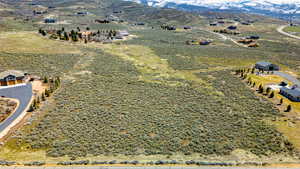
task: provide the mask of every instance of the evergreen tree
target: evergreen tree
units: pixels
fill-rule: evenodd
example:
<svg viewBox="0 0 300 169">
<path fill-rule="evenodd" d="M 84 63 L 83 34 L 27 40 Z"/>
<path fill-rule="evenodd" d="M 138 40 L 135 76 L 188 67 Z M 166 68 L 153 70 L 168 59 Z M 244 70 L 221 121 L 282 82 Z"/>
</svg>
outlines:
<svg viewBox="0 0 300 169">
<path fill-rule="evenodd" d="M 280 101 L 280 105 L 284 104 L 283 103 L 283 99 L 281 97 Z"/>
<path fill-rule="evenodd" d="M 37 105 L 41 104 L 40 103 L 40 99 L 41 98 L 37 97 Z"/>
<path fill-rule="evenodd" d="M 29 108 L 28 112 L 33 112 L 35 110 L 33 104 L 31 104 Z"/>
<path fill-rule="evenodd" d="M 46 93 L 42 93 L 41 99 L 42 101 L 46 101 L 45 94 Z"/>
<path fill-rule="evenodd" d="M 67 32 L 64 32 L 64 40 L 69 41 L 69 37 Z"/>
<path fill-rule="evenodd" d="M 37 103 L 36 99 L 34 99 L 33 104 L 33 108 L 36 109 L 37 109 L 38 106 Z"/>
<path fill-rule="evenodd" d="M 269 86 L 266 90 L 266 95 L 268 95 L 270 93 L 271 89 Z"/>
<path fill-rule="evenodd" d="M 48 78 L 45 76 L 43 80 L 43 83 L 48 83 Z"/>
<path fill-rule="evenodd" d="M 252 68 L 251 73 L 254 74 L 255 72 L 255 68 Z"/>
<path fill-rule="evenodd" d="M 264 89 L 262 85 L 260 85 L 258 91 L 260 92 L 258 93 L 263 93 L 264 91 Z"/>
<path fill-rule="evenodd" d="M 253 87 L 257 86 L 256 85 L 255 81 L 252 86 Z"/>
<path fill-rule="evenodd" d="M 59 30 L 56 32 L 59 38 L 60 40 L 62 36 L 62 32 L 63 31 Z"/>
<path fill-rule="evenodd" d="M 292 109 L 291 105 L 288 105 L 286 111 L 286 112 L 290 112 Z"/>
<path fill-rule="evenodd" d="M 46 36 L 47 34 L 43 29 L 41 33 L 43 36 Z"/>
<path fill-rule="evenodd" d="M 45 90 L 45 95 L 46 97 L 50 97 L 50 93 L 48 89 Z"/>
<path fill-rule="evenodd" d="M 274 96 L 274 91 L 272 91 L 269 97 L 269 98 L 273 98 Z"/>
</svg>

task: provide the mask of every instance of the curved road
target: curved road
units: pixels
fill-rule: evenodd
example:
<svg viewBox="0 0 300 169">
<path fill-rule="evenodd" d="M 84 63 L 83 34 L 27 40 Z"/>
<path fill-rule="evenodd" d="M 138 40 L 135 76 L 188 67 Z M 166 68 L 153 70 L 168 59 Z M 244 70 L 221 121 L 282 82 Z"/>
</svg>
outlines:
<svg viewBox="0 0 300 169">
<path fill-rule="evenodd" d="M 278 71 L 275 71 L 274 74 L 280 76 L 288 81 L 289 81 L 298 86 L 300 86 L 300 81 L 295 77 L 287 73 L 282 72 Z"/>
<path fill-rule="evenodd" d="M 11 115 L 4 121 L 0 123 L 0 138 L 7 134 L 10 128 L 17 124 L 26 114 L 26 110 L 31 101 L 33 95 L 32 92 L 32 86 L 29 82 L 29 84 L 20 85 L 7 88 L 0 88 L 0 96 L 3 96 L 9 98 L 13 98 L 19 100 L 19 104 L 20 103 L 16 111 Z"/>
<path fill-rule="evenodd" d="M 284 25 L 277 28 L 277 30 L 278 32 L 286 36 L 296 39 L 300 40 L 300 37 L 295 35 L 293 35 L 282 30 L 284 30 L 287 26 L 288 28 L 288 25 Z"/>
</svg>

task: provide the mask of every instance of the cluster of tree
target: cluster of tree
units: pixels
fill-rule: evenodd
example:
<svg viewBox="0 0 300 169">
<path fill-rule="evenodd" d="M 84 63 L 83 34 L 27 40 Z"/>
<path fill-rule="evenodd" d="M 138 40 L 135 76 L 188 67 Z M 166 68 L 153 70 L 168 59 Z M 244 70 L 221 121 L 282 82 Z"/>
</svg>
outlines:
<svg viewBox="0 0 300 169">
<path fill-rule="evenodd" d="M 259 45 L 256 40 L 260 38 L 256 36 L 250 36 L 248 37 L 247 37 L 243 39 L 236 41 L 239 43 L 241 43 L 248 46 L 249 47 L 259 47 Z"/>
<path fill-rule="evenodd" d="M 43 36 L 46 36 L 47 35 L 46 31 L 40 28 L 38 32 L 40 34 Z"/>
<path fill-rule="evenodd" d="M 227 30 L 228 29 L 223 29 L 219 30 L 214 30 L 214 32 L 219 33 L 225 34 L 236 35 L 240 34 L 240 32 Z"/>
<path fill-rule="evenodd" d="M 44 83 L 49 85 L 49 88 L 44 91 L 41 96 L 37 96 L 33 101 L 33 102 L 30 106 L 29 110 L 27 111 L 32 112 L 35 110 L 39 108 L 41 102 L 42 102 L 46 101 L 46 97 L 50 97 L 53 92 L 60 86 L 61 82 L 60 78 L 59 77 L 47 79 L 49 78 L 45 76 L 43 80 L 43 84 Z"/>
<path fill-rule="evenodd" d="M 81 30 L 78 26 L 76 30 L 72 30 L 69 32 L 65 31 L 64 26 L 63 28 L 59 30 L 49 31 L 51 35 L 50 34 L 50 39 L 56 39 L 68 41 L 70 40 L 74 42 L 78 42 L 80 40 L 84 41 L 86 43 L 93 40 L 92 36 L 93 37 L 99 37 L 101 36 L 106 38 L 104 39 L 112 39 L 116 37 L 117 35 L 117 31 L 115 30 L 99 30 L 96 32 L 91 32 L 89 27 L 88 26 L 84 32 L 81 32 Z M 45 30 L 41 29 L 39 29 L 39 33 L 44 36 L 48 35 L 47 34 L 47 32 Z"/>
<path fill-rule="evenodd" d="M 264 95 L 269 97 L 270 98 L 274 98 L 275 94 L 270 87 L 268 87 L 265 89 L 262 84 L 258 85 L 256 83 L 255 81 L 252 81 L 251 77 L 248 77 L 248 73 L 254 74 L 255 72 L 255 68 L 251 68 L 246 69 L 237 69 L 235 72 L 236 75 L 240 75 L 240 76 L 243 80 L 247 80 L 247 83 L 250 87 L 255 88 L 256 86 L 257 85 L 258 87 L 257 92 Z M 292 106 L 290 105 L 288 105 L 285 111 L 288 112 L 290 112 L 292 110 Z M 281 97 L 279 104 L 277 105 L 281 105 L 283 104 L 283 100 Z M 264 73 L 264 70 L 260 70 L 258 71 Z M 271 72 L 267 71 L 268 74 Z M 272 71 L 271 73 L 273 73 Z"/>
<path fill-rule="evenodd" d="M 165 25 L 161 25 L 161 28 L 164 30 L 176 30 L 176 27 L 175 26 Z"/>
<path fill-rule="evenodd" d="M 253 67 L 254 68 L 249 68 L 237 69 L 235 72 L 236 75 L 241 75 L 241 77 L 245 74 L 251 73 L 252 74 L 256 73 L 256 69 Z M 274 74 L 274 71 L 266 71 L 262 69 L 258 69 L 258 73 L 264 73 L 266 72 L 268 74 Z"/>
</svg>

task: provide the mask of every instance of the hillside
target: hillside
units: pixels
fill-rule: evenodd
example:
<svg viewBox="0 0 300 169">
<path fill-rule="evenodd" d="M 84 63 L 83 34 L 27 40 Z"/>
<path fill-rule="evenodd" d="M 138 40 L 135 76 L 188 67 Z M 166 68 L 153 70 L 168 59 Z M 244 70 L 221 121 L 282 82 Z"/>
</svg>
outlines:
<svg viewBox="0 0 300 169">
<path fill-rule="evenodd" d="M 229 22 L 221 26 L 212 27 L 207 24 L 213 21 L 220 21 L 215 17 L 220 13 L 206 13 L 202 15 L 170 9 L 153 8 L 130 2 L 115 0 L 88 0 L 83 2 L 78 0 L 58 0 L 46 1 L 35 0 L 28 2 L 9 1 L 9 6 L 15 10 L 22 9 L 17 12 L 1 18 L 0 43 L 4 44 L 0 49 L 0 70 L 14 69 L 21 70 L 40 76 L 59 76 L 62 81 L 61 87 L 27 120 L 23 127 L 14 133 L 0 149 L 0 159 L 23 163 L 34 161 L 53 163 L 86 160 L 96 163 L 124 163 L 136 160 L 140 163 L 149 164 L 159 161 L 171 161 L 182 164 L 190 160 L 198 162 L 264 162 L 268 163 L 287 162 L 298 162 L 297 155 L 300 148 L 296 143 L 300 140 L 289 137 L 290 130 L 283 130 L 290 122 L 298 125 L 299 121 L 289 118 L 271 102 L 255 93 L 233 73 L 234 69 L 249 67 L 261 60 L 267 60 L 279 65 L 285 70 L 299 74 L 300 60 L 298 56 L 300 52 L 299 41 L 284 36 L 276 32 L 276 28 L 285 22 L 261 16 L 244 14 L 228 14 L 222 20 Z M 62 26 L 67 31 L 78 29 L 97 32 L 108 32 L 112 30 L 127 30 L 131 35 L 127 38 L 104 44 L 102 43 L 53 39 L 38 33 L 39 28 L 46 30 L 62 30 Z M 234 41 L 253 34 L 261 36 L 259 47 L 253 48 L 237 45 Z M 239 35 L 221 35 L 212 31 L 215 29 L 222 29 L 234 24 L 238 26 Z M 209 45 L 188 45 L 187 41 L 209 40 L 213 42 Z M 251 25 L 243 25 L 233 20 L 238 17 L 247 20 L 255 20 Z M 178 29 L 171 31 L 162 29 L 162 25 L 174 25 Z M 55 18 L 58 22 L 51 24 L 44 24 L 44 18 Z M 111 18 L 115 20 L 108 23 L 98 23 L 94 20 Z M 42 14 L 33 15 L 33 10 L 48 11 Z M 78 15 L 78 12 L 88 12 L 84 15 Z M 183 29 L 187 25 L 193 29 Z M 279 123 L 285 125 L 277 127 Z M 144 24 L 138 25 L 138 21 Z"/>
</svg>

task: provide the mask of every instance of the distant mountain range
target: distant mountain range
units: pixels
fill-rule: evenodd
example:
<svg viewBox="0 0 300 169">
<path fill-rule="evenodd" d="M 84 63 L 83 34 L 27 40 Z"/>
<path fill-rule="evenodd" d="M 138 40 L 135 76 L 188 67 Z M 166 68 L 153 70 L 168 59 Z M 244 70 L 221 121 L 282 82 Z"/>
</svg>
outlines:
<svg viewBox="0 0 300 169">
<path fill-rule="evenodd" d="M 131 1 L 141 3 L 149 6 L 160 7 L 174 8 L 191 11 L 204 10 L 226 11 L 237 12 L 237 11 L 244 12 L 255 13 L 259 14 L 270 15 L 278 17 L 284 17 L 286 18 L 292 15 L 295 16 L 300 16 L 300 0 L 128 0 Z"/>
</svg>

